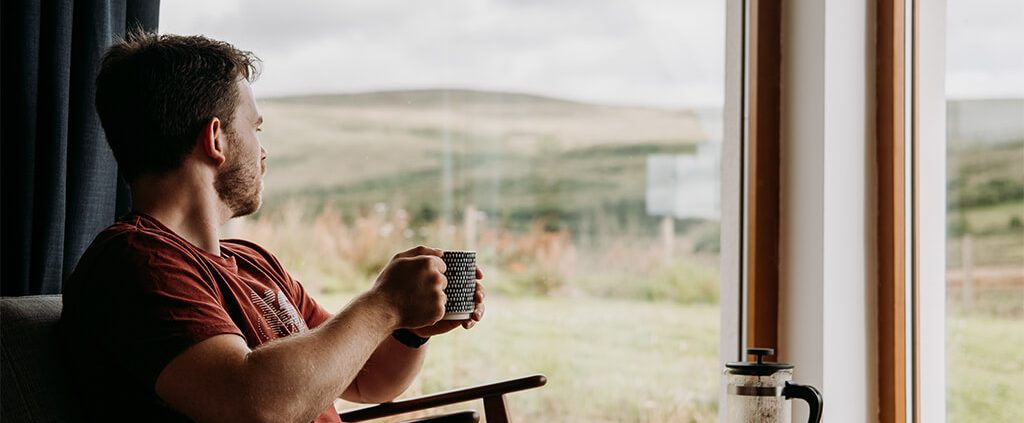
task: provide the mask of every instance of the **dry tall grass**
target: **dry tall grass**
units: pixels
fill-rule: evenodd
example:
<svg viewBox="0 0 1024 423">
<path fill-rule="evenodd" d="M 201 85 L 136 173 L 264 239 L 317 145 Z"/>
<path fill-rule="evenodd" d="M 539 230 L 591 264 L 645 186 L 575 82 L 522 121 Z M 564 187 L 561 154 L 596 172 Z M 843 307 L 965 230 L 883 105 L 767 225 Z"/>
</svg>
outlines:
<svg viewBox="0 0 1024 423">
<path fill-rule="evenodd" d="M 356 292 L 368 287 L 376 275 L 395 253 L 422 244 L 448 249 L 472 249 L 478 251 L 478 261 L 492 293 L 516 296 L 548 296 L 620 298 L 683 303 L 716 303 L 718 294 L 717 254 L 693 252 L 694 235 L 681 235 L 670 246 L 661 240 L 635 235 L 600 234 L 583 238 L 565 229 L 550 231 L 542 220 L 533 223 L 526 231 L 515 231 L 487 222 L 485 218 L 453 224 L 441 219 L 413 227 L 408 210 L 378 203 L 365 213 L 348 216 L 330 207 L 315 211 L 299 205 L 285 207 L 272 214 L 236 220 L 228 229 L 228 236 L 249 239 L 266 247 L 280 259 L 288 270 L 312 292 Z"/>
</svg>

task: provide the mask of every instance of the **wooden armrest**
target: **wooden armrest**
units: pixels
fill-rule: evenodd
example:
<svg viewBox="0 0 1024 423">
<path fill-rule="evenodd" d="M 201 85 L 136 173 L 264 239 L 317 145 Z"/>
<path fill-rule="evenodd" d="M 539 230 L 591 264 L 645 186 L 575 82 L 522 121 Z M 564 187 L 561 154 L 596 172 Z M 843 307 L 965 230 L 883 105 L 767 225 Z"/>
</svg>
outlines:
<svg viewBox="0 0 1024 423">
<path fill-rule="evenodd" d="M 545 385 L 547 381 L 545 376 L 539 374 L 521 378 L 471 387 L 458 389 L 371 406 L 346 411 L 340 414 L 341 419 L 346 422 L 356 422 L 416 411 L 483 398 L 499 396 L 512 392 L 535 388 Z"/>
</svg>

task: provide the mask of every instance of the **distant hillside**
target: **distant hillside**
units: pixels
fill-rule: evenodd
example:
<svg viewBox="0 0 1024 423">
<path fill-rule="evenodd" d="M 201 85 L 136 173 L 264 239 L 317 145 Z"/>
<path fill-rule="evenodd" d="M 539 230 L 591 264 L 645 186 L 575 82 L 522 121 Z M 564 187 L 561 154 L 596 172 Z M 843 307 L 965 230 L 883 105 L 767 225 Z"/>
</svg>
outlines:
<svg viewBox="0 0 1024 423">
<path fill-rule="evenodd" d="M 693 152 L 697 144 L 720 142 L 722 122 L 720 112 L 597 105 L 526 94 L 461 90 L 414 90 L 260 99 L 265 122 L 262 140 L 269 152 L 264 211 L 271 214 L 298 202 L 314 209 L 329 204 L 350 216 L 379 202 L 408 209 L 417 218 L 428 219 L 447 214 L 454 218 L 469 204 L 514 226 L 524 226 L 540 220 L 573 226 L 598 224 L 627 227 L 650 227 L 658 222 L 645 214 L 646 157 L 652 154 L 681 154 Z M 1003 228 L 1024 217 L 1021 207 L 1024 179 L 1024 100 L 969 100 L 948 102 L 948 126 L 951 141 L 948 163 L 951 234 L 985 232 L 1009 238 Z M 971 213 L 961 214 L 956 209 L 971 209 Z"/>
<path fill-rule="evenodd" d="M 1024 99 L 979 99 L 977 100 L 951 100 L 947 102 L 947 135 L 950 147 L 955 148 L 969 145 L 982 144 L 1004 144 L 1024 141 Z"/>
<path fill-rule="evenodd" d="M 524 94 L 462 90 L 417 90 L 263 99 L 259 102 L 266 121 L 261 139 L 269 152 L 264 211 L 270 213 L 297 202 L 317 207 L 328 203 L 350 215 L 380 202 L 406 208 L 424 219 L 449 212 L 457 215 L 470 204 L 496 218 L 527 225 L 537 219 L 574 224 L 600 215 L 614 218 L 624 224 L 644 218 L 645 164 L 649 154 L 676 154 L 694 151 L 696 143 L 718 141 L 722 123 L 720 115 L 700 111 L 597 105 Z"/>
<path fill-rule="evenodd" d="M 953 268 L 961 266 L 960 238 L 969 235 L 973 238 L 973 261 L 975 266 L 1020 266 L 1024 261 L 1024 166 L 1024 99 L 990 99 L 986 100 L 952 100 L 947 103 L 947 133 L 948 140 L 947 171 L 947 236 L 952 240 L 947 247 L 947 263 Z"/>
<path fill-rule="evenodd" d="M 336 106 L 347 106 L 426 107 L 440 106 L 446 103 L 462 105 L 473 104 L 550 104 L 562 107 L 595 107 L 595 105 L 536 95 L 518 93 L 454 89 L 422 89 L 420 90 L 397 90 L 332 94 L 280 97 L 261 100 L 282 103 L 314 104 Z"/>
</svg>

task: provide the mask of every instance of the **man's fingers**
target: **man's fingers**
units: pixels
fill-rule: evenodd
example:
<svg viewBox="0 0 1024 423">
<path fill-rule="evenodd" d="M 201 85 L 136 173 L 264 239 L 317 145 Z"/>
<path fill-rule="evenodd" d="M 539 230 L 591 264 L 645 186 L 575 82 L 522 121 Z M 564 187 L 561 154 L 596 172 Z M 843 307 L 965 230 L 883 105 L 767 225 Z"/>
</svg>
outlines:
<svg viewBox="0 0 1024 423">
<path fill-rule="evenodd" d="M 482 320 L 483 317 L 485 312 L 485 305 L 482 303 L 478 304 L 477 303 L 477 307 L 471 315 L 471 319 L 474 320 L 478 321 Z"/>
<path fill-rule="evenodd" d="M 481 269 L 478 267 L 477 266 L 475 271 L 476 273 L 476 279 L 478 279 L 479 280 L 484 278 L 484 276 Z"/>
<path fill-rule="evenodd" d="M 477 322 L 481 321 L 485 313 L 485 305 L 482 303 L 478 303 L 475 310 L 471 314 L 469 319 L 465 321 L 463 326 L 468 329 L 476 325 Z"/>
<path fill-rule="evenodd" d="M 434 248 L 421 245 L 402 252 L 397 253 L 393 258 L 409 258 L 423 255 L 436 256 L 438 257 L 442 256 L 443 252 L 441 249 Z"/>
<path fill-rule="evenodd" d="M 477 321 L 481 320 L 484 314 L 485 308 L 484 300 L 485 294 L 485 290 L 484 285 L 477 281 L 476 284 L 476 290 L 474 296 L 475 309 L 469 318 L 473 321 Z"/>
<path fill-rule="evenodd" d="M 434 268 L 438 270 L 439 272 L 443 274 L 447 271 L 447 267 L 445 262 L 441 258 L 434 256 L 430 256 L 429 258 Z"/>
</svg>

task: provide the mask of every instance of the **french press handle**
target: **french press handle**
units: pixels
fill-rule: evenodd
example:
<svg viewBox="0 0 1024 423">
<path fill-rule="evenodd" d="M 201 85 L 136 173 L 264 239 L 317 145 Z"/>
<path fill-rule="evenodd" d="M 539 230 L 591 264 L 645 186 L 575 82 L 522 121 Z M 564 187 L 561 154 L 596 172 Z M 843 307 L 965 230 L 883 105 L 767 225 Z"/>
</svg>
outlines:
<svg viewBox="0 0 1024 423">
<path fill-rule="evenodd" d="M 812 386 L 798 384 L 787 381 L 782 391 L 782 395 L 787 399 L 798 398 L 804 400 L 808 405 L 810 410 L 808 423 L 820 423 L 822 415 L 823 400 L 819 391 Z"/>
</svg>

